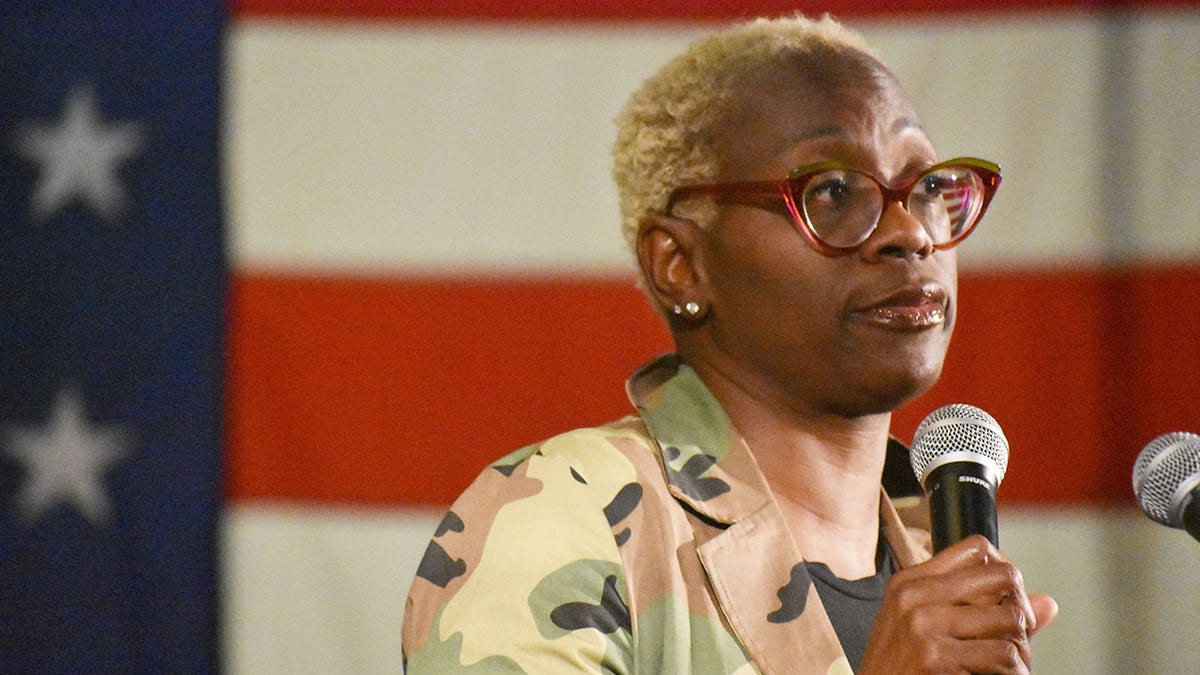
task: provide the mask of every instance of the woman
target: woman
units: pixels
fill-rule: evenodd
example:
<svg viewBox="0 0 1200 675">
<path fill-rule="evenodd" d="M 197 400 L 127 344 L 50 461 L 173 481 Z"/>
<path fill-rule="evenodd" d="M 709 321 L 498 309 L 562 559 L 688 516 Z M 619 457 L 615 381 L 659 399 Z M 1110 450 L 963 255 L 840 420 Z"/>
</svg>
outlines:
<svg viewBox="0 0 1200 675">
<path fill-rule="evenodd" d="M 1029 637 L 1057 613 L 1052 598 L 1025 594 L 1018 570 L 982 537 L 969 538 L 931 558 L 923 502 L 897 498 L 885 465 L 905 450 L 888 435 L 890 412 L 928 389 L 939 376 L 956 312 L 956 245 L 975 227 L 1000 179 L 997 167 L 977 159 L 941 162 L 899 83 L 858 35 L 829 20 L 796 18 L 752 21 L 700 41 L 645 83 L 621 112 L 615 158 L 626 236 L 637 257 L 646 294 L 669 320 L 677 351 L 642 368 L 626 385 L 637 414 L 603 427 L 573 431 L 498 460 L 457 501 L 435 535 L 410 593 L 403 633 L 408 672 L 481 672 L 802 673 L 1029 672 Z"/>
</svg>

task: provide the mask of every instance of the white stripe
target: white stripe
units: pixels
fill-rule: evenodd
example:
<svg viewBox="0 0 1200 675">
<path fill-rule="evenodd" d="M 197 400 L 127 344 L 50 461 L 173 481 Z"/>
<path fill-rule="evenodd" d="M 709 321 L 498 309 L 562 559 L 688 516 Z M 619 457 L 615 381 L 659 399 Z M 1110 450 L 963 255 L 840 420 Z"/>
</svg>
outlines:
<svg viewBox="0 0 1200 675">
<path fill-rule="evenodd" d="M 227 673 L 252 675 L 310 673 L 358 675 L 397 673 L 401 670 L 400 632 L 408 588 L 442 512 L 414 510 L 373 511 L 323 507 L 315 504 L 287 505 L 244 503 L 227 508 L 223 531 L 223 645 Z"/>
<path fill-rule="evenodd" d="M 1133 509 L 1002 509 L 999 517 L 1001 550 L 1021 568 L 1028 591 L 1052 594 L 1061 606 L 1058 618 L 1034 639 L 1034 673 L 1195 673 L 1194 645 L 1200 638 L 1200 623 L 1195 620 L 1195 599 L 1200 597 L 1200 567 L 1195 564 L 1200 544 L 1181 531 L 1161 527 Z"/>
<path fill-rule="evenodd" d="M 369 512 L 325 507 L 239 504 L 228 509 L 224 533 L 225 643 L 228 673 L 264 675 L 304 672 L 350 675 L 399 672 L 401 631 L 405 594 L 441 513 L 397 510 Z M 1195 564 L 1199 544 L 1182 532 L 1159 526 L 1132 510 L 1043 509 L 1002 509 L 999 517 L 1001 549 L 1023 569 L 1027 590 L 1052 594 L 1062 607 L 1058 619 L 1034 639 L 1035 673 L 1179 673 L 1195 671 L 1191 645 L 1200 641 L 1200 623 L 1194 619 L 1196 597 L 1200 599 L 1200 567 Z"/>
<path fill-rule="evenodd" d="M 1139 237 L 1144 257 L 1195 260 L 1200 252 L 1200 11 L 1189 12 L 1152 14 L 1137 23 L 1131 37 L 1136 46 L 1135 81 L 1139 83 L 1133 116 L 1137 123 L 1129 140 L 1133 147 L 1131 154 L 1138 158 L 1136 186 L 1140 199 L 1135 209 L 1139 216 Z"/>
<path fill-rule="evenodd" d="M 231 39 L 228 144 L 233 251 L 238 265 L 410 271 L 533 270 L 629 270 L 628 258 L 617 232 L 615 194 L 609 175 L 612 119 L 630 91 L 692 37 L 694 28 L 511 27 L 410 24 L 323 24 L 240 22 Z M 1200 49 L 1200 14 L 1160 12 L 1137 18 L 1127 36 L 1136 56 L 1130 155 L 1144 160 L 1127 171 L 1105 166 L 1101 122 L 1104 33 L 1096 14 L 1006 15 L 994 19 L 912 23 L 882 22 L 860 24 L 906 84 L 943 156 L 977 153 L 1002 163 L 1006 178 L 991 212 L 962 255 L 968 264 L 997 265 L 1052 263 L 1085 264 L 1101 259 L 1110 245 L 1101 196 L 1116 176 L 1133 176 L 1139 198 L 1123 257 L 1192 258 L 1200 251 L 1195 215 L 1200 212 L 1200 106 Z"/>
<path fill-rule="evenodd" d="M 244 265 L 422 270 L 462 269 L 633 269 L 621 238 L 608 156 L 615 132 L 611 121 L 628 92 L 686 41 L 673 31 L 519 30 L 394 26 L 337 28 L 251 23 L 238 26 L 233 35 L 230 98 L 231 218 L 235 260 Z"/>
</svg>

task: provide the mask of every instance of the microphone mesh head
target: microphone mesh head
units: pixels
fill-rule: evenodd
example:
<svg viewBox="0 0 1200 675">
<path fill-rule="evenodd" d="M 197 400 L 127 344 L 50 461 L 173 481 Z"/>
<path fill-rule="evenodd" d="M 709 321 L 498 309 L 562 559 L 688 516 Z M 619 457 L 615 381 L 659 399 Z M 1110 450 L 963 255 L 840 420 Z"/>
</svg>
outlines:
<svg viewBox="0 0 1200 675">
<path fill-rule="evenodd" d="M 997 486 L 1003 478 L 1007 468 L 1009 445 L 999 425 L 993 417 L 979 408 L 965 404 L 951 404 L 934 410 L 921 423 L 914 434 L 910 457 L 913 470 L 919 482 L 923 485 L 928 474 L 940 465 L 956 461 L 969 461 L 983 464 L 992 468 L 995 472 Z"/>
<path fill-rule="evenodd" d="M 1178 445 L 1191 439 L 1200 438 L 1194 434 L 1186 432 L 1172 432 L 1157 437 L 1144 447 L 1136 459 L 1132 473 L 1132 487 L 1135 495 L 1139 494 L 1152 465 L 1163 458 Z"/>
<path fill-rule="evenodd" d="M 1133 487 L 1136 498 L 1143 511 L 1152 519 L 1170 527 L 1182 527 L 1182 511 L 1185 504 L 1184 496 L 1200 483 L 1200 435 L 1184 432 L 1173 432 L 1159 437 L 1146 446 L 1138 456 L 1133 473 Z"/>
</svg>

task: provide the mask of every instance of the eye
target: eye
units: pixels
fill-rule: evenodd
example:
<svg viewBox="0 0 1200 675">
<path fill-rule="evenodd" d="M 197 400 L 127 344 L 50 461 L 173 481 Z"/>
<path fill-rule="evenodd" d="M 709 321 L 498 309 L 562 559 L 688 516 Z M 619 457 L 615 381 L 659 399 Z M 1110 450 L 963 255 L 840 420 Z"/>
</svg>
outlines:
<svg viewBox="0 0 1200 675">
<path fill-rule="evenodd" d="M 949 186 L 949 182 L 945 176 L 937 173 L 932 173 L 921 177 L 912 192 L 913 196 L 918 196 L 927 199 L 933 199 L 942 196 Z"/>
<path fill-rule="evenodd" d="M 803 201 L 807 204 L 815 204 L 819 203 L 834 206 L 850 197 L 853 189 L 845 176 L 839 175 L 822 174 L 811 181 L 805 191 Z"/>
</svg>

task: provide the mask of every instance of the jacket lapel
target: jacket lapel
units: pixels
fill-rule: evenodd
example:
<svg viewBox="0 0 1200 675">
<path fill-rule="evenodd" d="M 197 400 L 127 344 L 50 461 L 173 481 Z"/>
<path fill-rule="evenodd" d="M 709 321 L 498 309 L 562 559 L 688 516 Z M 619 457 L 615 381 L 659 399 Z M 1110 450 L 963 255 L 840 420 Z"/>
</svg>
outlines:
<svg viewBox="0 0 1200 675">
<path fill-rule="evenodd" d="M 699 544 L 697 550 L 720 608 L 754 662 L 763 673 L 828 673 L 836 662 L 845 663 L 845 673 L 851 672 L 841 647 L 802 560 L 795 551 L 775 502 L 769 502 L 759 510 L 739 520 L 709 540 Z"/>
</svg>

